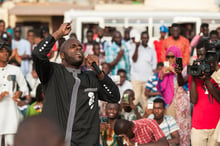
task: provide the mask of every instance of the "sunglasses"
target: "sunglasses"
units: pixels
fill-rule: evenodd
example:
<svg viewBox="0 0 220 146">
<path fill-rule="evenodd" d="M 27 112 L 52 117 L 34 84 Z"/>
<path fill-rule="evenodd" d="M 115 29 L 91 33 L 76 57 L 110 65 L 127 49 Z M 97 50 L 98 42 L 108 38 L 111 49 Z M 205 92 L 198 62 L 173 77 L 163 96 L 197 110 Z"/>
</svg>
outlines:
<svg viewBox="0 0 220 146">
<path fill-rule="evenodd" d="M 170 59 L 173 59 L 176 57 L 174 55 L 170 56 L 167 55 L 166 58 L 168 59 L 172 58 Z"/>
</svg>

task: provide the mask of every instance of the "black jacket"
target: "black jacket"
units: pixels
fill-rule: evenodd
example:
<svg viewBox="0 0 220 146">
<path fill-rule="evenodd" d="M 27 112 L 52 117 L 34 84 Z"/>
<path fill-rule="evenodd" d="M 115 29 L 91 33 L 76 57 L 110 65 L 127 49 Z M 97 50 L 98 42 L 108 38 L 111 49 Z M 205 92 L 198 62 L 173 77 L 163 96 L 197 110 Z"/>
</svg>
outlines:
<svg viewBox="0 0 220 146">
<path fill-rule="evenodd" d="M 90 71 L 83 71 L 77 76 L 81 81 L 78 91 L 75 117 L 72 131 L 72 135 L 71 146 L 99 146 L 99 114 L 98 99 L 100 99 L 109 102 L 119 102 L 120 96 L 118 88 L 109 77 L 105 75 L 104 79 L 100 81 L 97 77 L 94 72 Z M 68 71 L 63 65 L 55 63 L 49 62 L 47 55 L 55 43 L 55 39 L 50 35 L 50 36 L 40 42 L 34 50 L 32 55 L 34 63 L 36 64 L 36 70 L 39 77 L 41 81 L 44 86 L 45 99 L 42 114 L 56 121 L 65 133 L 66 129 L 69 111 L 72 91 L 75 80 L 71 72 Z M 89 104 L 90 99 L 89 94 L 95 94 L 95 98 L 92 103 Z"/>
</svg>

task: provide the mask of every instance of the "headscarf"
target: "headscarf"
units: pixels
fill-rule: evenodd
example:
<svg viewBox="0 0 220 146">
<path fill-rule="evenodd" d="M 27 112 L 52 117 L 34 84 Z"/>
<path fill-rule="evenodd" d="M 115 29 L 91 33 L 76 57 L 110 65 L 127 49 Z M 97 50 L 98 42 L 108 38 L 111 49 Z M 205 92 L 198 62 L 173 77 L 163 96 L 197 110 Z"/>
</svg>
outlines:
<svg viewBox="0 0 220 146">
<path fill-rule="evenodd" d="M 172 103 L 174 96 L 174 75 L 176 75 L 172 72 L 169 73 L 165 75 L 163 80 L 160 80 L 159 78 L 158 84 L 156 86 L 158 90 L 161 94 L 163 98 L 166 103 L 166 104 L 170 105 Z M 175 57 L 181 57 L 180 49 L 179 48 L 175 46 L 172 46 L 168 48 L 166 52 L 166 56 L 169 52 L 172 52 L 173 53 Z M 161 73 L 160 71 L 159 75 L 159 77 Z"/>
<path fill-rule="evenodd" d="M 173 53 L 175 57 L 181 57 L 181 53 L 179 48 L 175 46 L 172 46 L 168 48 L 166 52 L 166 56 L 169 52 L 172 52 Z"/>
</svg>

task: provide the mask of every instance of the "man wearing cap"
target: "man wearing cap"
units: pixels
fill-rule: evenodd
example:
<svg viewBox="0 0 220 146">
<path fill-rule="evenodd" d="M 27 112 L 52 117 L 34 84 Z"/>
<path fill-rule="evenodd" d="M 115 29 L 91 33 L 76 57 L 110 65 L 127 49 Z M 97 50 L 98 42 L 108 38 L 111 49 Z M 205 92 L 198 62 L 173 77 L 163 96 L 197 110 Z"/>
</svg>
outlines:
<svg viewBox="0 0 220 146">
<path fill-rule="evenodd" d="M 28 90 L 26 82 L 23 75 L 21 71 L 18 67 L 8 64 L 8 60 L 10 55 L 12 51 L 8 43 L 0 39 L 0 120 L 0 144 L 1 144 L 3 136 L 4 136 L 5 140 L 5 144 L 2 145 L 12 146 L 13 144 L 13 138 L 16 132 L 20 117 L 19 110 L 18 112 L 17 102 L 19 101 L 19 97 L 28 95 Z M 17 90 L 17 85 L 19 86 L 19 90 Z"/>
<path fill-rule="evenodd" d="M 160 25 L 160 36 L 159 40 L 155 40 L 153 43 L 155 47 L 155 49 L 157 56 L 157 63 L 160 62 L 161 62 L 161 54 L 163 46 L 163 42 L 165 38 L 168 31 L 168 28 L 166 26 L 162 25 L 161 27 Z"/>
</svg>

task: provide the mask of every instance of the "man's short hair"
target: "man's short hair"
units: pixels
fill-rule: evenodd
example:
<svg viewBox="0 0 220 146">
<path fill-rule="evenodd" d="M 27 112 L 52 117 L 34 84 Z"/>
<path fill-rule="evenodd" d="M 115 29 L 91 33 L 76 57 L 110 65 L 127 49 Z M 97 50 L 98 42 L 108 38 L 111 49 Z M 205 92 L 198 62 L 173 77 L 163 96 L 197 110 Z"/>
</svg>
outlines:
<svg viewBox="0 0 220 146">
<path fill-rule="evenodd" d="M 157 67 L 161 67 L 159 66 L 163 67 L 164 66 L 163 62 L 158 62 Z"/>
<path fill-rule="evenodd" d="M 103 65 L 107 65 L 109 68 L 110 66 L 107 62 L 103 62 L 103 63 L 100 64 Z"/>
<path fill-rule="evenodd" d="M 147 34 L 149 37 L 149 35 L 148 31 L 143 31 L 142 33 L 141 31 L 141 36 L 145 34 Z"/>
<path fill-rule="evenodd" d="M 156 99 L 152 102 L 157 103 L 162 103 L 164 109 L 166 105 L 166 104 L 163 99 L 159 98 Z"/>
<path fill-rule="evenodd" d="M 125 28 L 124 31 L 124 33 L 130 33 L 130 29 L 129 28 Z"/>
<path fill-rule="evenodd" d="M 125 73 L 126 75 L 126 70 L 124 69 L 119 69 L 117 72 L 118 76 L 120 73 Z"/>
<path fill-rule="evenodd" d="M 18 31 L 21 32 L 21 27 L 19 26 L 15 26 L 14 31 Z"/>
<path fill-rule="evenodd" d="M 0 19 L 0 23 L 4 23 L 5 25 L 5 21 L 2 19 Z"/>
<path fill-rule="evenodd" d="M 106 107 L 107 110 L 107 106 L 110 104 L 114 104 L 118 106 L 118 111 L 120 111 L 120 104 L 118 103 L 111 103 L 107 102 Z"/>
<path fill-rule="evenodd" d="M 180 28 L 180 25 L 176 23 L 173 23 L 171 27 L 174 28 L 172 27 L 176 27 Z"/>
<path fill-rule="evenodd" d="M 114 128 L 115 134 L 119 135 L 122 134 L 126 134 L 130 128 L 129 127 L 131 124 L 131 122 L 127 120 L 123 119 L 119 119 L 117 120 L 116 120 Z"/>
<path fill-rule="evenodd" d="M 206 48 L 205 49 L 207 48 L 209 44 L 209 40 L 206 38 L 200 38 L 200 39 L 196 47 L 197 51 L 198 50 L 202 48 Z"/>
<path fill-rule="evenodd" d="M 41 28 L 41 32 L 44 33 L 46 32 L 49 33 L 49 27 L 48 26 L 44 26 Z"/>
<path fill-rule="evenodd" d="M 209 34 L 209 36 L 214 35 L 218 36 L 218 34 L 217 30 L 212 30 Z"/>
<path fill-rule="evenodd" d="M 35 33 L 36 32 L 32 29 L 30 29 L 29 28 L 28 33 L 33 32 L 31 33 Z"/>
<path fill-rule="evenodd" d="M 47 118 L 42 116 L 43 115 L 37 115 L 39 116 L 35 116 L 29 117 L 23 120 L 20 124 L 18 128 L 17 132 L 15 136 L 14 142 L 14 146 L 59 146 L 64 145 L 65 141 L 64 136 L 64 131 L 60 129 L 60 127 L 53 121 Z"/>
<path fill-rule="evenodd" d="M 200 27 L 203 28 L 207 27 L 208 29 L 209 25 L 208 23 L 202 23 Z"/>
<path fill-rule="evenodd" d="M 86 34 L 91 33 L 93 34 L 94 32 L 90 29 L 88 30 L 87 30 Z"/>
</svg>

